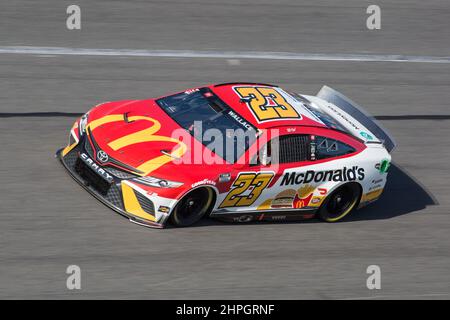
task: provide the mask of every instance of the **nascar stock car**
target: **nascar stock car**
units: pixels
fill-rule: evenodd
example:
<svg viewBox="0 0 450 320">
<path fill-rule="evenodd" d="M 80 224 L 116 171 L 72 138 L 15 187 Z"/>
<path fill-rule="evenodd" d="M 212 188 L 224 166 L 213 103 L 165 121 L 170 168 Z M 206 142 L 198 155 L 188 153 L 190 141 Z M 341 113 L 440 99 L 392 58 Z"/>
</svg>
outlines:
<svg viewBox="0 0 450 320">
<path fill-rule="evenodd" d="M 242 82 L 219 84 L 196 88 L 156 99 L 117 101 L 99 104 L 76 121 L 70 131 L 68 146 L 57 151 L 56 155 L 74 179 L 99 200 L 131 221 L 145 226 L 162 228 L 167 225 L 189 226 L 206 216 L 237 222 L 268 220 L 273 221 L 316 218 L 329 222 L 339 221 L 354 209 L 365 205 L 379 198 L 384 188 L 395 142 L 383 128 L 360 107 L 340 93 L 325 85 L 315 97 L 286 91 L 275 85 Z"/>
</svg>

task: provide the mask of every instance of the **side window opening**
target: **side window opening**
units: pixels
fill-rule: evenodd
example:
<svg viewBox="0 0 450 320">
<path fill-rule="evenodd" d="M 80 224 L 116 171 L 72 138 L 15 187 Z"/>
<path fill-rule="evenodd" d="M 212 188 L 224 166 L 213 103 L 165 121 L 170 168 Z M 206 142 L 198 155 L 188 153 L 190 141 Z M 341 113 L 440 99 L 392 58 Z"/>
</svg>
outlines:
<svg viewBox="0 0 450 320">
<path fill-rule="evenodd" d="M 286 135 L 279 137 L 279 163 L 289 163 L 296 162 L 305 161 L 309 159 L 309 135 Z"/>
<path fill-rule="evenodd" d="M 279 163 L 292 163 L 313 160 L 318 160 L 336 157 L 352 153 L 356 151 L 354 148 L 340 141 L 327 137 L 311 135 L 300 135 L 286 135 L 275 138 L 261 148 L 255 157 L 253 164 L 258 165 L 267 165 Z"/>
<path fill-rule="evenodd" d="M 281 136 L 271 140 L 259 150 L 256 157 L 253 161 L 254 164 L 265 165 L 280 163 L 290 163 L 310 160 L 310 146 L 309 142 L 310 140 L 309 135 L 300 135 L 291 135 Z"/>
<path fill-rule="evenodd" d="M 316 146 L 315 151 L 315 158 L 318 160 L 323 159 L 340 156 L 352 153 L 356 151 L 354 148 L 340 141 L 336 140 L 326 137 L 319 136 L 315 136 L 315 142 Z"/>
<path fill-rule="evenodd" d="M 285 135 L 273 139 L 259 151 L 259 155 L 258 164 L 268 165 L 278 163 L 291 163 L 310 160 L 309 135 Z"/>
</svg>

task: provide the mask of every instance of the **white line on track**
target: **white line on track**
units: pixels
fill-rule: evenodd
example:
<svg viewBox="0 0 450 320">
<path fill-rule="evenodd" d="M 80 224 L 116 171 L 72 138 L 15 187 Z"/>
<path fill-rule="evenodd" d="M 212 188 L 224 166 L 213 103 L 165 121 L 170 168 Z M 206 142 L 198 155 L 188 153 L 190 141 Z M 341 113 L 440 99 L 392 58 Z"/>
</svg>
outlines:
<svg viewBox="0 0 450 320">
<path fill-rule="evenodd" d="M 145 57 L 162 57 L 185 58 L 205 58 L 228 59 L 254 59 L 277 60 L 296 60 L 319 61 L 346 61 L 369 62 L 403 62 L 426 63 L 442 63 L 446 64 L 450 63 L 450 56 L 427 56 L 405 55 L 367 54 L 330 54 L 308 53 L 270 52 L 248 51 L 215 51 L 181 50 L 156 50 L 110 49 L 78 48 L 54 47 L 14 46 L 0 46 L 0 54 L 19 54 L 42 55 L 68 55 L 91 56 L 112 56 Z"/>
<path fill-rule="evenodd" d="M 422 298 L 429 297 L 427 298 L 438 297 L 446 297 L 450 296 L 450 293 L 429 293 L 425 294 L 407 294 L 406 296 L 402 295 L 396 295 L 392 294 L 384 295 L 380 295 L 366 296 L 356 297 L 342 298 L 337 300 L 360 300 L 379 299 L 398 299 L 402 297 L 406 297 L 406 299 L 417 298 Z"/>
</svg>

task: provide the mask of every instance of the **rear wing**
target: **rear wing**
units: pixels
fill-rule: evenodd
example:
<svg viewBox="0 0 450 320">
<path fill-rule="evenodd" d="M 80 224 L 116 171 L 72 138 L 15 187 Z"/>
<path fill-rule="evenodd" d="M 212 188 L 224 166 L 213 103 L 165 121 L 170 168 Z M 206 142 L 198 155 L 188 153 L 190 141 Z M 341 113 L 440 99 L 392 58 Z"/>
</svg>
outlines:
<svg viewBox="0 0 450 320">
<path fill-rule="evenodd" d="M 339 92 L 327 86 L 323 86 L 316 96 L 336 106 L 360 123 L 363 126 L 380 141 L 382 142 L 389 153 L 397 146 L 394 140 L 387 130 L 383 128 L 381 124 L 369 114 L 361 107 Z M 365 138 L 370 135 L 365 136 L 364 131 L 359 133 Z M 366 143 L 370 143 L 370 139 L 365 139 Z M 335 119 L 340 122 L 339 119 Z"/>
</svg>

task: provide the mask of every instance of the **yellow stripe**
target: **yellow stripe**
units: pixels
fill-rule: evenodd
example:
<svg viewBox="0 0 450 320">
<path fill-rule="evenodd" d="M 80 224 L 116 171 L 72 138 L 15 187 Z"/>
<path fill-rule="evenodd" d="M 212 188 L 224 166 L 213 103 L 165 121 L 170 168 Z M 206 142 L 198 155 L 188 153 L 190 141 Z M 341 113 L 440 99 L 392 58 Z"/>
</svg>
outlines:
<svg viewBox="0 0 450 320">
<path fill-rule="evenodd" d="M 369 192 L 363 195 L 361 202 L 373 201 L 374 200 L 380 197 L 383 191 L 383 188 L 381 188 Z"/>
<path fill-rule="evenodd" d="M 268 199 L 266 200 L 257 207 L 257 210 L 266 210 L 271 208 L 272 200 L 273 199 Z"/>
<path fill-rule="evenodd" d="M 164 155 L 154 158 L 145 162 L 136 169 L 145 172 L 141 175 L 147 175 L 175 158 L 180 158 L 185 154 L 187 147 L 184 143 L 176 139 L 163 136 L 153 135 L 160 130 L 161 126 L 160 122 L 152 118 L 144 116 L 132 116 L 127 119 L 133 121 L 143 120 L 151 122 L 152 124 L 149 128 L 124 136 L 113 141 L 107 145 L 116 151 L 124 147 L 138 143 L 149 142 L 172 142 L 178 144 L 178 148 L 177 148 L 171 152 L 172 156 Z M 120 121 L 124 121 L 124 116 L 120 113 L 115 115 L 109 115 L 99 119 L 94 120 L 87 125 L 92 131 L 103 124 Z"/>
<path fill-rule="evenodd" d="M 68 153 L 79 143 L 77 142 L 76 142 L 71 145 L 66 146 L 63 150 L 62 153 L 62 155 L 63 157 L 67 155 L 67 153 Z"/>
<path fill-rule="evenodd" d="M 145 142 L 154 141 L 162 141 L 173 142 L 178 144 L 178 148 L 177 148 L 170 153 L 173 156 L 163 155 L 155 158 L 145 162 L 137 168 L 137 169 L 146 173 L 147 174 L 157 169 L 163 165 L 170 162 L 175 158 L 181 158 L 187 150 L 187 146 L 182 142 L 178 140 L 172 138 L 161 136 L 153 136 L 147 138 Z"/>
<path fill-rule="evenodd" d="M 121 184 L 122 190 L 122 194 L 124 203 L 125 211 L 143 219 L 152 221 L 156 221 L 155 217 L 148 213 L 144 211 L 140 205 L 138 200 L 134 192 L 134 189 L 132 188 L 127 184 L 123 182 Z"/>
<path fill-rule="evenodd" d="M 155 141 L 159 141 L 152 138 L 154 133 L 156 133 L 161 128 L 161 124 L 156 120 L 151 118 L 139 116 L 134 116 L 129 118 L 129 121 L 144 120 L 152 122 L 152 126 L 146 129 L 133 133 L 117 139 L 113 141 L 108 144 L 113 150 L 117 150 L 122 148 L 126 146 L 142 142 Z M 123 121 L 123 116 L 122 119 Z M 159 136 L 154 136 L 157 137 Z"/>
<path fill-rule="evenodd" d="M 121 114 L 116 114 L 114 115 L 108 115 L 98 119 L 91 121 L 86 127 L 91 129 L 91 131 L 95 130 L 98 127 L 104 124 L 114 122 L 120 121 L 124 119 L 123 115 Z"/>
</svg>

